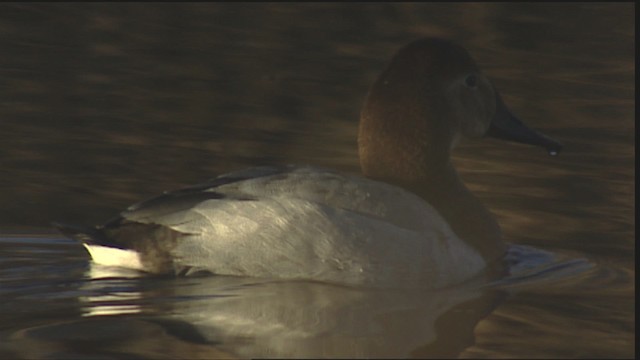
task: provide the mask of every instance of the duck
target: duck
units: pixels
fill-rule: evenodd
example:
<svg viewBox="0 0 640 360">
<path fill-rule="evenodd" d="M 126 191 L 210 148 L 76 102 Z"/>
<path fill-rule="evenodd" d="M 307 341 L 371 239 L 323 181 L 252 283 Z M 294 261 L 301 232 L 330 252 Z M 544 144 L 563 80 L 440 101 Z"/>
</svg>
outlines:
<svg viewBox="0 0 640 360">
<path fill-rule="evenodd" d="M 357 137 L 361 174 L 345 174 L 312 165 L 278 165 L 253 167 L 221 175 L 202 183 L 167 192 L 130 206 L 102 225 L 80 226 L 54 222 L 54 226 L 64 235 L 82 243 L 95 264 L 127 268 L 154 275 L 183 276 L 205 273 L 221 276 L 239 276 L 285 280 L 313 281 L 355 287 L 436 289 L 457 284 L 474 277 L 502 258 L 507 248 L 497 221 L 491 213 L 465 186 L 452 163 L 451 153 L 461 141 L 491 137 L 545 148 L 550 154 L 557 154 L 562 147 L 560 143 L 528 127 L 507 108 L 496 88 L 465 49 L 451 40 L 439 38 L 420 38 L 400 48 L 369 89 L 361 111 Z"/>
</svg>

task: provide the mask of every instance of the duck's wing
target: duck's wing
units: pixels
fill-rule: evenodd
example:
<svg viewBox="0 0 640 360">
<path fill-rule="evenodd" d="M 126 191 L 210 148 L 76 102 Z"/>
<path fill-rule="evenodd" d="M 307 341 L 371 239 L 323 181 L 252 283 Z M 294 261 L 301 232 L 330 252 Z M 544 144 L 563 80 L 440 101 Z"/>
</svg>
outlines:
<svg viewBox="0 0 640 360">
<path fill-rule="evenodd" d="M 254 179 L 286 174 L 295 169 L 293 166 L 261 166 L 247 169 L 222 175 L 204 182 L 186 187 L 176 190 L 163 192 L 162 194 L 132 205 L 122 212 L 120 216 L 126 219 L 146 223 L 154 223 L 156 219 L 160 218 L 166 215 L 187 210 L 204 201 L 218 199 L 235 200 L 239 201 L 248 200 L 257 200 L 258 196 L 236 192 L 232 193 L 220 189 L 222 186 Z"/>
<path fill-rule="evenodd" d="M 220 186 L 253 178 L 288 172 L 291 167 L 274 167 L 258 167 L 220 176 L 205 182 L 173 191 L 169 191 L 130 206 L 115 217 L 99 226 L 83 226 L 52 222 L 53 226 L 66 236 L 82 243 L 90 253 L 94 261 L 112 265 L 121 265 L 155 273 L 174 272 L 170 252 L 182 237 L 193 234 L 188 231 L 179 231 L 174 227 L 191 223 L 202 215 L 188 211 L 200 203 L 210 200 L 245 201 L 250 198 L 215 191 Z M 128 259 L 124 265 L 122 261 L 111 259 L 113 257 L 122 257 Z M 195 225 L 191 228 L 195 233 L 199 233 L 199 226 Z M 105 254 L 110 259 L 103 259 Z"/>
<path fill-rule="evenodd" d="M 325 206 L 354 212 L 403 227 L 412 228 L 421 227 L 424 223 L 424 217 L 432 212 L 435 217 L 439 217 L 436 211 L 417 196 L 398 187 L 356 176 L 345 175 L 318 167 L 289 165 L 257 167 L 226 174 L 199 184 L 168 192 L 133 205 L 120 213 L 120 217 L 130 221 L 170 225 L 178 223 L 174 215 L 192 209 L 202 203 L 212 201 L 209 205 L 247 201 L 257 201 L 295 199 L 316 203 Z"/>
</svg>

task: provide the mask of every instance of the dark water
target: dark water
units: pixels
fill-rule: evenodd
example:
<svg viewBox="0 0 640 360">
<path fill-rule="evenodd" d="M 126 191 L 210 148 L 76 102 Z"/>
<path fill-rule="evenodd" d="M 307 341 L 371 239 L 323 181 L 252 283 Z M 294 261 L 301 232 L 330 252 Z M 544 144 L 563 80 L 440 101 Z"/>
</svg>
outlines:
<svg viewBox="0 0 640 360">
<path fill-rule="evenodd" d="M 0 338 L 0 358 L 201 358 L 269 356 L 381 357 L 459 357 L 630 358 L 634 355 L 634 234 L 634 7 L 633 3 L 456 4 L 75 4 L 1 4 L 0 11 Z M 419 36 L 451 37 L 468 48 L 500 90 L 506 103 L 528 124 L 565 143 L 561 156 L 548 157 L 543 150 L 491 140 L 463 144 L 454 159 L 466 183 L 498 218 L 511 247 L 512 275 L 492 283 L 480 277 L 460 286 L 436 292 L 374 292 L 310 283 L 289 283 L 237 278 L 154 279 L 89 265 L 83 248 L 48 229 L 49 220 L 98 224 L 131 203 L 165 190 L 200 181 L 222 172 L 264 163 L 309 163 L 357 173 L 356 137 L 358 113 L 369 85 L 397 48 Z"/>
</svg>

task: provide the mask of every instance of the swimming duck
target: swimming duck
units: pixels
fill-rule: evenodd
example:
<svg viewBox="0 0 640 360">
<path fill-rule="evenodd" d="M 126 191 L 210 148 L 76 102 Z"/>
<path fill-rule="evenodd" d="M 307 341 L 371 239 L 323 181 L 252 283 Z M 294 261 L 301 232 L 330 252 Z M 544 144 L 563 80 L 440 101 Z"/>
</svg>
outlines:
<svg viewBox="0 0 640 360">
<path fill-rule="evenodd" d="M 363 287 L 410 287 L 437 288 L 461 282 L 476 275 L 504 254 L 506 247 L 495 219 L 477 198 L 462 183 L 449 156 L 461 138 L 479 138 L 490 136 L 543 147 L 553 154 L 562 149 L 559 143 L 527 127 L 510 113 L 493 85 L 464 48 L 445 39 L 423 38 L 401 48 L 371 87 L 361 112 L 358 140 L 362 176 L 349 175 L 311 166 L 263 166 L 225 174 L 203 183 L 169 192 L 131 206 L 101 226 L 82 227 L 53 223 L 63 234 L 82 243 L 95 263 L 135 269 L 150 273 L 184 275 L 205 271 L 216 274 L 316 281 Z"/>
</svg>

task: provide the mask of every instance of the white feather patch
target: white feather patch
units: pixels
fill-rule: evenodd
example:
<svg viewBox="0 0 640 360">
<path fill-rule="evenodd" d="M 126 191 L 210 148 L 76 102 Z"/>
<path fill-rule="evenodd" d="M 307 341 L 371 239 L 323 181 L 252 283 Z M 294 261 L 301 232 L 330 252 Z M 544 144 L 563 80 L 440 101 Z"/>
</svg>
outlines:
<svg viewBox="0 0 640 360">
<path fill-rule="evenodd" d="M 145 270 L 141 262 L 139 254 L 133 250 L 128 250 L 95 245 L 83 244 L 89 253 L 92 259 L 95 263 L 107 266 L 115 266 L 139 270 Z"/>
</svg>

